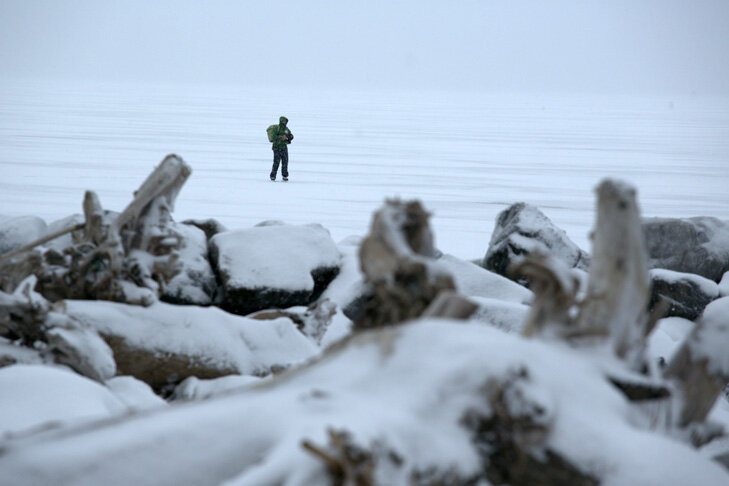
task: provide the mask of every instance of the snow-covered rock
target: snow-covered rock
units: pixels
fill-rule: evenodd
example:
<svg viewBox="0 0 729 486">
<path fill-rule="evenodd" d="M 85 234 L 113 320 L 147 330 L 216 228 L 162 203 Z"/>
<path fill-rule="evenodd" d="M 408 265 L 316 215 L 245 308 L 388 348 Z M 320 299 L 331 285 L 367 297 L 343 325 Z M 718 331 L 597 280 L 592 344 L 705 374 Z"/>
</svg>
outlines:
<svg viewBox="0 0 729 486">
<path fill-rule="evenodd" d="M 44 220 L 38 217 L 32 216 L 24 216 L 12 217 L 0 215 L 0 255 L 6 253 L 40 238 L 46 234 L 47 226 Z"/>
<path fill-rule="evenodd" d="M 16 364 L 43 364 L 45 361 L 39 350 L 30 348 L 16 344 L 5 338 L 0 337 L 0 367 Z"/>
<path fill-rule="evenodd" d="M 692 321 L 699 317 L 706 306 L 710 302 L 719 297 L 719 286 L 713 281 L 695 274 L 684 273 L 663 269 L 651 269 L 650 273 L 651 279 L 651 294 L 650 307 L 652 308 L 661 300 L 666 300 L 669 305 L 665 317 L 682 317 Z"/>
<path fill-rule="evenodd" d="M 516 302 L 489 298 L 477 297 L 469 297 L 469 299 L 477 304 L 478 308 L 469 321 L 483 323 L 510 333 L 520 333 L 525 325 L 529 311 L 529 306 Z"/>
<path fill-rule="evenodd" d="M 680 272 L 699 274 L 717 283 L 729 269 L 729 222 L 710 217 L 696 217 L 684 219 L 662 218 L 652 218 L 644 219 L 642 225 L 651 268 L 663 268 Z"/>
<path fill-rule="evenodd" d="M 105 384 L 110 391 L 131 411 L 141 411 L 165 407 L 168 405 L 166 401 L 154 393 L 151 387 L 147 384 L 131 376 L 116 376 L 106 381 Z"/>
<path fill-rule="evenodd" d="M 725 296 L 729 296 L 729 272 L 725 272 L 723 276 L 718 285 L 719 285 L 719 290 L 720 296 L 724 297 Z"/>
<path fill-rule="evenodd" d="M 690 344 L 692 355 L 698 360 L 705 359 L 710 372 L 715 373 L 724 377 L 729 377 L 729 353 L 727 353 L 727 344 L 729 340 L 729 297 L 722 297 L 707 305 L 701 317 L 700 325 L 697 329 L 696 338 Z"/>
<path fill-rule="evenodd" d="M 533 293 L 524 287 L 498 274 L 483 268 L 471 262 L 462 260 L 454 256 L 445 254 L 435 261 L 433 265 L 452 275 L 458 292 L 462 295 L 469 297 L 479 297 L 499 300 L 524 304 L 530 303 L 533 298 Z"/>
<path fill-rule="evenodd" d="M 200 400 L 228 393 L 246 388 L 254 384 L 260 383 L 267 378 L 256 377 L 247 375 L 230 375 L 214 379 L 202 380 L 195 377 L 190 377 L 186 379 L 177 386 L 171 398 L 174 400 Z"/>
<path fill-rule="evenodd" d="M 646 354 L 651 361 L 665 363 L 669 362 L 674 353 L 689 334 L 696 324 L 690 320 L 679 317 L 666 317 L 668 318 L 659 319 L 648 338 Z"/>
<path fill-rule="evenodd" d="M 314 355 L 319 349 L 302 334 L 290 320 L 284 318 L 263 322 L 229 314 L 215 307 L 177 306 L 160 302 L 148 307 L 97 301 L 66 301 L 66 312 L 70 317 L 99 333 L 112 349 L 118 374 L 133 376 L 147 383 L 158 391 L 177 384 L 186 377 L 213 378 L 231 374 L 266 375 L 274 367 L 283 367 L 300 362 Z"/>
<path fill-rule="evenodd" d="M 356 319 L 361 311 L 369 289 L 364 280 L 364 276 L 360 268 L 358 251 L 363 238 L 356 236 L 351 236 L 341 241 L 337 246 L 342 256 L 339 273 L 327 287 L 321 297 L 328 299 L 337 304 L 349 319 Z"/>
<path fill-rule="evenodd" d="M 270 308 L 286 308 L 298 305 L 307 305 L 318 298 L 339 271 L 341 256 L 328 231 L 320 225 L 314 224 L 296 226 L 279 224 L 268 224 L 244 230 L 231 231 L 217 234 L 210 241 L 213 263 L 222 283 L 220 307 L 228 311 L 243 315 L 259 310 Z"/>
<path fill-rule="evenodd" d="M 498 300 L 506 302 L 525 303 L 531 302 L 533 295 L 531 291 L 502 276 L 487 270 L 471 262 L 460 259 L 452 255 L 445 254 L 430 262 L 431 266 L 437 270 L 452 276 L 458 293 L 464 296 Z M 368 288 L 364 281 L 364 277 L 359 267 L 358 249 L 361 239 L 352 237 L 340 243 L 339 248 L 343 256 L 341 269 L 340 273 L 330 285 L 322 296 L 336 302 L 343 310 L 345 315 L 351 319 L 356 319 L 367 296 Z"/>
<path fill-rule="evenodd" d="M 84 222 L 84 218 L 83 215 L 77 213 L 52 222 L 48 225 L 47 230 L 48 234 L 68 228 Z M 74 244 L 73 235 L 72 233 L 68 233 L 60 237 L 54 239 L 43 245 L 47 248 L 52 249 L 60 253 L 65 249 L 73 245 Z"/>
<path fill-rule="evenodd" d="M 207 238 L 203 230 L 191 225 L 183 224 L 175 224 L 174 229 L 181 237 L 179 252 L 180 258 L 181 270 L 165 287 L 161 297 L 163 301 L 175 304 L 210 305 L 217 289 L 216 279 L 208 259 L 208 249 Z"/>
<path fill-rule="evenodd" d="M 335 434 L 371 458 L 374 484 L 407 485 L 414 477 L 452 480 L 450 485 L 489 480 L 512 463 L 517 480 L 551 472 L 538 466 L 547 462 L 572 479 L 583 479 L 579 484 L 626 485 L 700 484 L 704 486 L 726 485 L 729 473 L 687 445 L 642 426 L 629 402 L 605 377 L 603 363 L 582 351 L 525 339 L 482 326 L 470 326 L 442 319 L 417 321 L 402 326 L 363 333 L 327 353 L 323 359 L 263 384 L 209 400 L 132 416 L 124 420 L 62 434 L 45 433 L 4 442 L 0 470 L 18 486 L 33 484 L 221 484 L 241 486 L 277 484 L 328 484 L 329 472 L 315 449 L 340 457 L 329 439 Z M 497 456 L 505 462 L 488 459 L 510 440 L 523 440 L 526 454 L 519 459 Z M 526 461 L 530 468 L 517 468 L 513 461 Z"/>
<path fill-rule="evenodd" d="M 14 365 L 0 369 L 0 437 L 25 433 L 43 428 L 71 425 L 104 418 L 125 413 L 130 410 L 110 390 L 98 383 L 61 367 L 38 365 Z M 5 481 L 9 478 L 20 479 L 3 474 Z"/>
<path fill-rule="evenodd" d="M 565 231 L 554 225 L 537 207 L 524 203 L 517 203 L 502 211 L 498 216 L 488 249 L 483 261 L 483 267 L 504 276 L 509 277 L 508 272 L 509 266 L 515 257 L 522 256 L 536 249 L 541 249 L 544 253 L 549 254 L 563 261 L 567 266 L 585 270 L 589 267 L 590 256 L 570 240 Z"/>
</svg>

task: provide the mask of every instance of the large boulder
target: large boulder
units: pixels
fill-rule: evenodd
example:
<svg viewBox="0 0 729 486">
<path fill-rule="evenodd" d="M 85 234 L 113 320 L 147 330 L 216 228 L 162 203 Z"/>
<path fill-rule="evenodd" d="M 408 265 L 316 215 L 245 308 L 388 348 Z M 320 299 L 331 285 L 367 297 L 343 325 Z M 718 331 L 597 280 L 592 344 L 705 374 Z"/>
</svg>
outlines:
<svg viewBox="0 0 729 486">
<path fill-rule="evenodd" d="M 725 272 L 729 271 L 729 222 L 710 217 L 695 217 L 684 219 L 660 218 L 648 218 L 643 220 L 642 226 L 651 268 L 663 268 L 680 272 L 697 274 L 716 282 L 720 281 Z"/>
<path fill-rule="evenodd" d="M 229 314 L 214 307 L 176 306 L 160 302 L 148 307 L 97 301 L 67 301 L 65 313 L 71 318 L 97 333 L 107 342 L 113 353 L 118 375 L 130 375 L 150 385 L 156 392 L 167 393 L 183 379 L 192 376 L 208 379 L 234 374 L 263 376 L 271 373 L 272 369 L 281 369 L 309 358 L 319 349 L 298 330 L 293 322 L 286 318 L 263 322 Z"/>
<path fill-rule="evenodd" d="M 719 286 L 713 281 L 695 274 L 677 272 L 663 269 L 654 269 L 650 271 L 651 281 L 651 297 L 649 305 L 652 310 L 660 300 L 668 303 L 668 307 L 664 317 L 681 317 L 692 321 L 698 318 L 709 303 L 719 297 Z"/>
<path fill-rule="evenodd" d="M 540 250 L 557 258 L 570 267 L 582 270 L 588 270 L 590 256 L 570 240 L 565 231 L 557 227 L 538 208 L 522 202 L 514 204 L 500 213 L 497 219 L 487 252 L 482 263 L 483 267 L 500 275 L 510 277 L 508 270 L 514 259 L 527 254 L 535 250 Z M 524 279 L 518 283 L 529 284 Z"/>
<path fill-rule="evenodd" d="M 29 216 L 9 217 L 0 215 L 0 255 L 4 254 L 36 240 L 40 238 L 46 234 L 47 228 L 45 221 L 40 218 L 33 216 Z"/>
<path fill-rule="evenodd" d="M 211 305 L 217 289 L 216 277 L 208 260 L 208 241 L 205 232 L 196 226 L 184 224 L 175 224 L 174 228 L 180 237 L 180 245 L 179 250 L 181 271 L 167 283 L 161 296 L 161 300 L 175 304 L 202 305 Z"/>
<path fill-rule="evenodd" d="M 307 305 L 316 300 L 339 272 L 341 256 L 328 231 L 320 225 L 314 224 L 295 226 L 276 223 L 261 225 L 248 229 L 219 233 L 210 240 L 210 252 L 212 261 L 221 283 L 219 302 L 220 307 L 230 312 L 242 315 L 267 308 L 286 308 L 299 305 Z"/>
</svg>

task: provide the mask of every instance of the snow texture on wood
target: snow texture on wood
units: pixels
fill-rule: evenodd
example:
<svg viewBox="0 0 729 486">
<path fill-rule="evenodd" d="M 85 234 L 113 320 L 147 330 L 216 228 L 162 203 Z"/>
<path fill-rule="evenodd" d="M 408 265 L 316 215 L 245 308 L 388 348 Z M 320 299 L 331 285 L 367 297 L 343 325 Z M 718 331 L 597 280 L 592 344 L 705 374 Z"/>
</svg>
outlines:
<svg viewBox="0 0 729 486">
<path fill-rule="evenodd" d="M 174 230 L 170 216 L 175 198 L 191 171 L 188 165 L 178 156 L 170 155 L 149 175 L 125 210 L 115 217 L 103 209 L 97 195 L 91 191 L 86 192 L 83 203 L 85 222 L 63 228 L 25 246 L 16 257 L 0 258 L 0 268 L 3 276 L 0 280 L 3 289 L 10 292 L 20 280 L 31 274 L 39 275 L 37 290 L 52 301 L 64 299 L 100 299 L 148 305 L 155 301 L 167 282 L 179 272 L 178 252 L 180 237 Z M 27 252 L 26 250 L 83 228 L 84 240 L 64 249 L 62 254 L 56 248 L 41 252 Z"/>
<path fill-rule="evenodd" d="M 388 200 L 383 207 L 374 214 L 369 233 L 362 242 L 359 250 L 360 268 L 372 292 L 367 297 L 361 314 L 354 324 L 360 329 L 397 324 L 420 316 L 441 291 L 455 291 L 455 284 L 451 276 L 433 265 L 433 260 L 438 254 L 434 246 L 432 233 L 428 222 L 429 216 L 419 201 Z"/>
<path fill-rule="evenodd" d="M 509 271 L 512 275 L 529 279 L 531 288 L 536 294 L 523 329 L 523 336 L 547 335 L 567 337 L 570 332 L 575 333 L 574 319 L 570 313 L 576 303 L 576 294 L 579 287 L 579 281 L 562 260 L 535 250 L 526 257 L 513 263 Z"/>
<path fill-rule="evenodd" d="M 578 316 L 578 325 L 588 333 L 609 335 L 615 353 L 636 367 L 642 366 L 643 352 L 648 322 L 647 310 L 650 286 L 646 256 L 635 189 L 624 182 L 606 179 L 597 186 L 597 219 L 593 239 L 593 251 L 586 297 Z"/>
<path fill-rule="evenodd" d="M 677 380 L 682 399 L 677 424 L 683 427 L 693 423 L 703 422 L 714 405 L 717 398 L 729 381 L 729 297 L 724 297 L 709 304 L 695 327 L 673 357 L 665 371 L 665 377 Z"/>
<path fill-rule="evenodd" d="M 66 301 L 66 314 L 98 333 L 112 349 L 119 374 L 130 375 L 147 383 L 158 392 L 166 393 L 186 377 L 214 378 L 232 374 L 267 375 L 274 369 L 280 369 L 308 358 L 316 352 L 316 346 L 297 330 L 295 325 L 288 319 L 276 319 L 266 323 L 226 313 L 214 307 L 178 306 L 158 302 L 149 307 L 94 301 Z"/>
<path fill-rule="evenodd" d="M 317 361 L 258 384 L 208 400 L 99 423 L 94 426 L 39 434 L 2 443 L 0 470 L 18 486 L 33 484 L 215 484 L 248 485 L 289 484 L 329 484 L 330 475 L 324 459 L 301 445 L 304 441 L 340 462 L 355 456 L 344 451 L 349 445 L 374 459 L 373 478 L 391 478 L 376 484 L 508 484 L 674 484 L 726 485 L 727 472 L 701 453 L 671 438 L 641 426 L 632 407 L 604 377 L 603 364 L 592 353 L 522 338 L 482 326 L 468 326 L 459 321 L 427 319 L 400 326 L 357 333 Z M 343 435 L 340 447 L 330 441 L 329 429 Z"/>
<path fill-rule="evenodd" d="M 31 345 L 38 340 L 42 340 L 46 327 L 46 320 L 51 307 L 50 303 L 34 290 L 37 280 L 36 276 L 32 275 L 21 282 L 15 291 L 11 294 L 0 291 L 0 336 L 20 340 L 27 345 Z"/>
</svg>

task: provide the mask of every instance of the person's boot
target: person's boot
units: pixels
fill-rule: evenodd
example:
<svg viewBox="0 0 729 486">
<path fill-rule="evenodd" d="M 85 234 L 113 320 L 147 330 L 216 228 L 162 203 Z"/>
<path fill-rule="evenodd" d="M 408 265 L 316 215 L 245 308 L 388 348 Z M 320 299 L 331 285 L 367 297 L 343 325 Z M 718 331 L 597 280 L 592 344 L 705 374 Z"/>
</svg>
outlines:
<svg viewBox="0 0 729 486">
<path fill-rule="evenodd" d="M 274 176 L 270 176 L 270 180 L 274 182 L 275 182 L 276 178 Z"/>
<path fill-rule="evenodd" d="M 285 182 L 289 181 L 288 180 L 288 177 L 284 177 L 281 179 Z"/>
</svg>

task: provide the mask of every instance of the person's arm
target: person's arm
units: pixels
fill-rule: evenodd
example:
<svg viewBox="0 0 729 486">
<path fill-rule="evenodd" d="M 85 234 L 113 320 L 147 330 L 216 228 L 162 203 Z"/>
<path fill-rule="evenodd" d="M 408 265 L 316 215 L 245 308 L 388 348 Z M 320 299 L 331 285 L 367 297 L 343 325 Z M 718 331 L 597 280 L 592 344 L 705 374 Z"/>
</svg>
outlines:
<svg viewBox="0 0 729 486">
<path fill-rule="evenodd" d="M 291 143 L 292 140 L 293 142 L 294 137 L 291 131 L 289 129 L 288 134 L 288 138 L 287 143 Z"/>
</svg>

